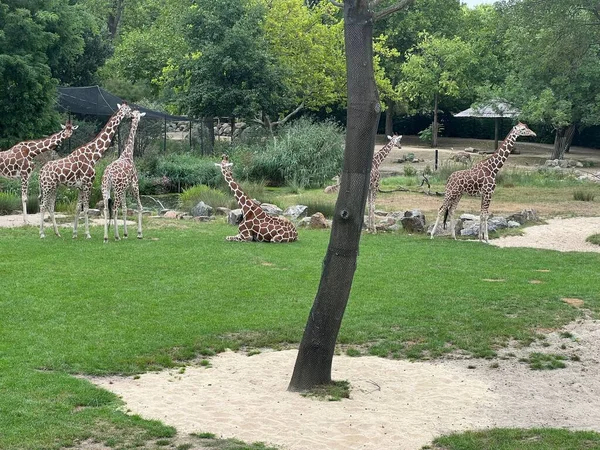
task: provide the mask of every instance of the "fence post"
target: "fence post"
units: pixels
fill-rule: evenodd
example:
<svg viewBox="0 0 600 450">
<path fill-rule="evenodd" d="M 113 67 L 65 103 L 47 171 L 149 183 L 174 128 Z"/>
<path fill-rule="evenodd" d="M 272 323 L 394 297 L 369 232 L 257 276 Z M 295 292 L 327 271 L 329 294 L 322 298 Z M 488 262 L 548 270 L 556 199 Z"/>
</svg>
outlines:
<svg viewBox="0 0 600 450">
<path fill-rule="evenodd" d="M 437 171 L 438 169 L 438 149 L 435 149 L 435 155 L 434 166 L 434 170 Z"/>
</svg>

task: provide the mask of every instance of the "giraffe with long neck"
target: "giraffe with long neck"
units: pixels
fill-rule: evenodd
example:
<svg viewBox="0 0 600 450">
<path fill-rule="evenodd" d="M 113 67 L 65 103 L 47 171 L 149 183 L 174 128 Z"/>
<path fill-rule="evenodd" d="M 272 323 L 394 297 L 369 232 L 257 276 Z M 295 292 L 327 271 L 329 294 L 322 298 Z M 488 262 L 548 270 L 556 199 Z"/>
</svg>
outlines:
<svg viewBox="0 0 600 450">
<path fill-rule="evenodd" d="M 44 239 L 44 213 L 48 211 L 53 224 L 55 234 L 60 237 L 54 214 L 57 189 L 59 185 L 65 185 L 79 190 L 73 226 L 73 238 L 77 238 L 77 229 L 80 212 L 83 210 L 85 222 L 85 230 L 86 238 L 90 239 L 88 214 L 90 193 L 95 177 L 95 165 L 109 147 L 121 121 L 126 117 L 131 117 L 131 108 L 126 104 L 118 105 L 117 110 L 97 136 L 91 141 L 75 150 L 69 155 L 61 159 L 50 161 L 43 166 L 40 172 L 40 237 Z"/>
<path fill-rule="evenodd" d="M 453 216 L 457 206 L 463 194 L 476 195 L 481 195 L 482 199 L 481 203 L 479 231 L 478 236 L 480 241 L 488 242 L 488 217 L 491 198 L 496 186 L 496 177 L 514 147 L 516 141 L 519 136 L 537 136 L 525 124 L 518 122 L 511 130 L 496 152 L 488 158 L 479 162 L 469 169 L 453 172 L 448 179 L 445 190 L 444 201 L 438 212 L 436 221 L 431 231 L 432 240 L 442 216 L 444 216 L 443 225 L 445 229 L 449 219 L 452 236 L 456 240 L 456 231 Z"/>
<path fill-rule="evenodd" d="M 401 143 L 402 135 L 396 135 L 392 136 L 388 136 L 389 142 L 382 148 L 374 154 L 370 176 L 370 181 L 367 201 L 368 203 L 368 221 L 367 226 L 368 230 L 374 233 L 376 232 L 375 219 L 375 200 L 379 189 L 381 177 L 380 168 L 381 164 L 391 151 L 393 147 L 397 147 L 401 149 Z"/>
<path fill-rule="evenodd" d="M 142 240 L 142 204 L 140 199 L 139 190 L 138 176 L 133 157 L 135 138 L 140 119 L 146 114 L 136 110 L 132 112 L 131 125 L 129 135 L 124 149 L 119 158 L 107 166 L 102 177 L 101 189 L 104 202 L 104 214 L 105 218 L 104 235 L 104 243 L 108 242 L 108 231 L 110 219 L 114 219 L 114 236 L 115 240 L 120 240 L 119 235 L 117 221 L 117 214 L 119 206 L 122 205 L 123 211 L 123 237 L 128 238 L 127 225 L 127 216 L 126 195 L 128 188 L 136 200 L 138 210 L 137 233 L 137 238 Z M 114 198 L 111 198 L 111 190 L 114 190 Z"/>
<path fill-rule="evenodd" d="M 20 178 L 21 184 L 21 195 L 24 225 L 28 223 L 27 214 L 28 185 L 30 176 L 34 169 L 34 158 L 40 154 L 47 151 L 53 150 L 65 140 L 69 138 L 78 127 L 72 125 L 70 121 L 65 125 L 61 125 L 61 131 L 47 137 L 35 140 L 24 141 L 15 145 L 8 150 L 0 152 L 0 176 L 11 178 Z"/>
<path fill-rule="evenodd" d="M 239 233 L 234 236 L 228 236 L 225 240 L 233 241 L 286 242 L 296 241 L 298 237 L 296 227 L 287 219 L 280 217 L 274 217 L 267 214 L 260 206 L 247 196 L 233 178 L 231 171 L 232 163 L 229 162 L 228 156 L 224 154 L 221 163 L 216 165 L 220 167 L 225 180 L 232 191 L 242 211 L 243 218 L 239 226 Z"/>
</svg>

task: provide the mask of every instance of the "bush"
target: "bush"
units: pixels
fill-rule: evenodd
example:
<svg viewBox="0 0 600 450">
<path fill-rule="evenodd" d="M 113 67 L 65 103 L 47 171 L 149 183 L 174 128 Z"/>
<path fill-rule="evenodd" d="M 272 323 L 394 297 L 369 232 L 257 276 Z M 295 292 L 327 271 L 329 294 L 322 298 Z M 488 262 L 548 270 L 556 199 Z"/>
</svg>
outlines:
<svg viewBox="0 0 600 450">
<path fill-rule="evenodd" d="M 223 207 L 233 209 L 237 207 L 237 202 L 233 196 L 225 194 L 223 191 L 211 188 L 205 185 L 197 185 L 183 191 L 179 196 L 181 208 L 182 210 L 189 211 L 201 201 L 214 208 Z"/>
<path fill-rule="evenodd" d="M 220 183 L 222 177 L 219 168 L 215 166 L 215 160 L 209 159 L 199 158 L 190 154 L 170 154 L 159 158 L 156 165 L 156 171 L 155 176 L 166 177 L 170 186 L 172 192 L 179 192 L 192 186 L 202 184 L 214 187 Z"/>
<path fill-rule="evenodd" d="M 239 162 L 237 171 L 234 163 L 234 172 L 246 178 L 256 181 L 266 180 L 271 185 L 280 185 L 293 184 L 297 187 L 322 187 L 334 176 L 340 174 L 343 158 L 343 130 L 332 121 L 318 122 L 306 118 L 302 118 L 282 128 L 276 137 L 268 141 L 266 146 L 241 144 L 234 149 L 234 162 Z"/>
<path fill-rule="evenodd" d="M 15 211 L 18 211 L 22 209 L 21 200 L 20 195 L 16 195 L 11 193 L 0 192 L 0 215 L 7 215 L 11 214 Z"/>
<path fill-rule="evenodd" d="M 595 195 L 593 192 L 581 189 L 577 189 L 576 191 L 575 189 L 573 196 L 575 200 L 580 201 L 594 201 Z"/>
</svg>

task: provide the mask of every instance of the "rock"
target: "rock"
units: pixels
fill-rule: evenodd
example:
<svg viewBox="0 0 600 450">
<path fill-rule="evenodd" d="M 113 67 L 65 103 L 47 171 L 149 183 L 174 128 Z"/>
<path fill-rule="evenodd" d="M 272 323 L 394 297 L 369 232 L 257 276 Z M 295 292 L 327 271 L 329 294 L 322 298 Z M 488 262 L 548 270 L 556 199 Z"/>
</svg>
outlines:
<svg viewBox="0 0 600 450">
<path fill-rule="evenodd" d="M 510 220 L 506 222 L 508 223 L 507 224 L 508 228 L 517 228 L 521 226 L 521 224 L 519 222 Z"/>
<path fill-rule="evenodd" d="M 544 164 L 545 167 L 555 167 L 559 165 L 559 160 L 557 159 L 553 159 L 555 160 L 546 160 Z"/>
<path fill-rule="evenodd" d="M 275 216 L 281 215 L 283 212 L 283 210 L 277 206 L 273 204 L 267 203 L 263 203 L 259 205 L 261 206 L 261 207 L 267 214 Z"/>
<path fill-rule="evenodd" d="M 231 209 L 224 207 L 217 207 L 216 210 L 215 214 L 221 215 L 228 216 L 231 210 Z"/>
<path fill-rule="evenodd" d="M 176 219 L 180 219 L 186 214 L 184 213 L 179 211 L 173 210 L 167 210 L 163 215 L 164 218 Z"/>
<path fill-rule="evenodd" d="M 507 217 L 507 221 L 511 221 L 518 222 L 521 226 L 527 222 L 535 222 L 538 220 L 536 211 L 532 209 L 525 209 L 520 212 L 513 214 Z"/>
<path fill-rule="evenodd" d="M 93 217 L 97 217 L 101 215 L 101 210 L 99 209 L 92 208 L 88 209 L 88 216 Z"/>
<path fill-rule="evenodd" d="M 318 212 L 310 216 L 308 226 L 313 229 L 325 229 L 330 227 L 329 221 L 328 221 L 322 213 Z"/>
<path fill-rule="evenodd" d="M 410 233 L 423 233 L 425 230 L 425 217 L 421 211 L 417 210 L 410 211 L 406 211 L 400 221 L 404 230 Z"/>
<path fill-rule="evenodd" d="M 211 216 L 213 212 L 213 208 L 202 201 L 200 201 L 197 205 L 192 208 L 191 211 L 192 216 L 196 217 L 205 216 Z"/>
<path fill-rule="evenodd" d="M 238 225 L 242 222 L 243 216 L 242 209 L 235 209 L 230 211 L 227 217 L 227 220 L 230 225 Z"/>
<path fill-rule="evenodd" d="M 469 214 L 465 213 L 460 216 L 460 219 L 464 221 L 478 221 L 480 220 L 480 216 L 478 215 Z"/>
<path fill-rule="evenodd" d="M 461 163 L 467 163 L 471 161 L 471 154 L 465 151 L 463 152 L 459 152 L 455 154 L 450 157 L 450 160 Z"/>
<path fill-rule="evenodd" d="M 296 206 L 291 206 L 287 208 L 286 209 L 283 213 L 283 215 L 293 220 L 296 220 L 307 216 L 308 206 L 302 205 L 294 205 Z"/>
<path fill-rule="evenodd" d="M 488 220 L 488 228 L 490 231 L 492 226 L 495 230 L 502 229 L 504 229 L 508 227 L 508 223 L 506 219 L 503 217 L 497 216 L 499 217 L 489 217 Z"/>
</svg>

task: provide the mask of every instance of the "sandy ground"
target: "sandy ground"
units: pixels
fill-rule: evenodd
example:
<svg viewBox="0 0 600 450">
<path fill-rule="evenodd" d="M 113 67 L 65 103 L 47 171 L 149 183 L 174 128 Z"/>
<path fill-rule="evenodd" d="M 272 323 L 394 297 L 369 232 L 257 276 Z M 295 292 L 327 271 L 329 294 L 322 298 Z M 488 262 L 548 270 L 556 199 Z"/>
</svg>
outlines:
<svg viewBox="0 0 600 450">
<path fill-rule="evenodd" d="M 252 356 L 241 353 L 225 352 L 210 359 L 210 367 L 191 365 L 183 373 L 173 370 L 143 374 L 139 377 L 88 377 L 90 381 L 121 396 L 129 413 L 161 421 L 176 428 L 180 434 L 210 432 L 224 438 L 236 438 L 248 442 L 260 441 L 288 450 L 379 450 L 383 449 L 416 450 L 430 443 L 436 436 L 467 430 L 503 427 L 554 427 L 600 431 L 600 322 L 588 318 L 548 334 L 545 344 L 539 343 L 526 348 L 508 347 L 494 361 L 463 358 L 418 362 L 399 361 L 373 357 L 352 358 L 344 355 L 334 357 L 332 378 L 349 381 L 352 387 L 351 398 L 337 402 L 322 401 L 287 392 L 296 356 L 297 350 L 274 351 L 266 350 Z M 585 237 L 600 232 L 600 217 L 549 219 L 547 224 L 527 228 L 524 235 L 493 240 L 493 246 L 526 246 L 564 251 L 600 251 L 598 247 L 585 243 Z M 564 355 L 568 361 L 565 369 L 535 372 L 518 360 L 535 351 Z M 0 216 L 0 226 L 20 226 L 22 218 L 18 216 Z M 586 307 L 580 299 L 563 299 L 574 307 Z M 29 221 L 34 224 L 40 219 L 33 215 Z"/>
</svg>

